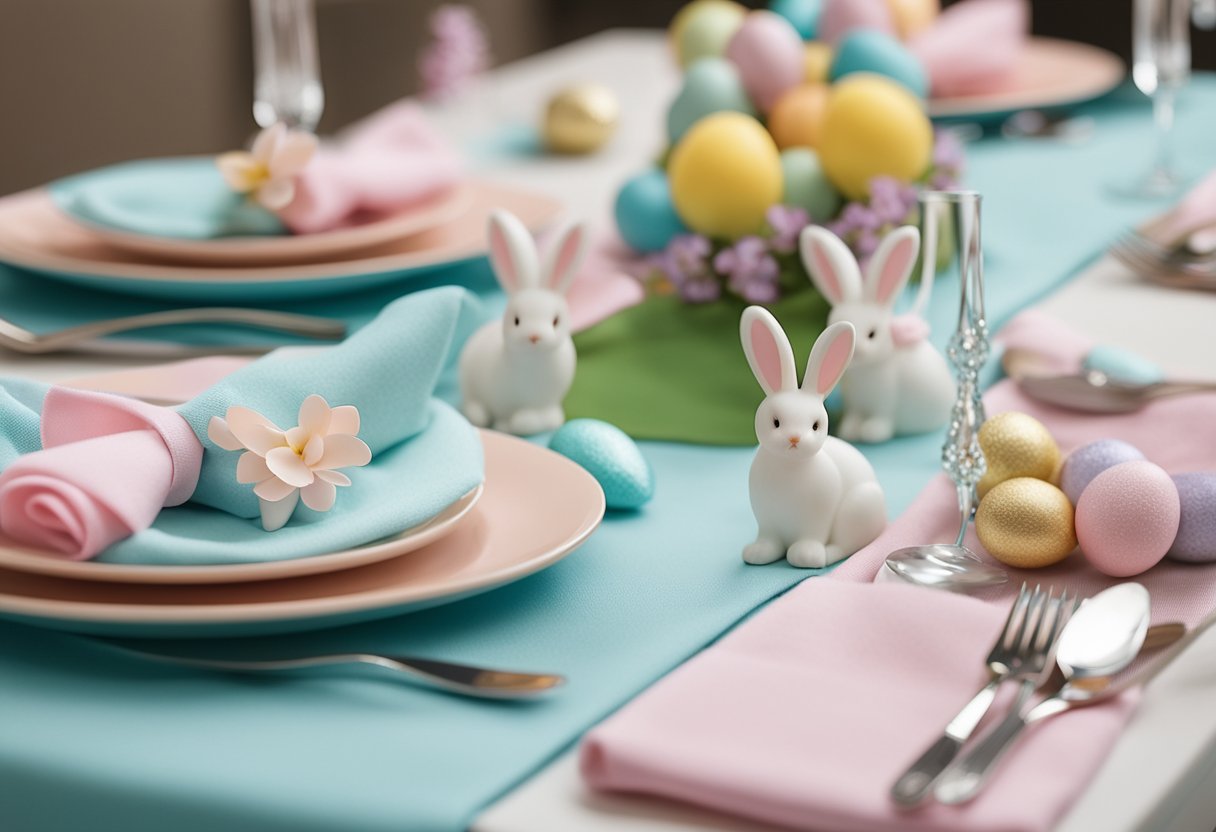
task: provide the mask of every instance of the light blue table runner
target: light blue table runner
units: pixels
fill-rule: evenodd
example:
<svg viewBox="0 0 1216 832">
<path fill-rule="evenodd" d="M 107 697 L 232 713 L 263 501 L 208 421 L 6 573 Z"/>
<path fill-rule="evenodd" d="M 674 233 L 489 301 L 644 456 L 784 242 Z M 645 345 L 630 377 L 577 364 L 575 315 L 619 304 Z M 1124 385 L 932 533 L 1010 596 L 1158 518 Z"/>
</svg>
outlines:
<svg viewBox="0 0 1216 832">
<path fill-rule="evenodd" d="M 155 665 L 86 640 L 0 622 L 0 816 L 12 830 L 96 829 L 257 832 L 449 832 L 465 828 L 480 810 L 577 739 L 583 731 L 763 603 L 810 574 L 784 566 L 745 567 L 738 552 L 754 530 L 747 498 L 748 449 L 646 444 L 659 483 L 656 499 L 639 514 L 611 516 L 587 544 L 567 560 L 518 584 L 461 603 L 376 623 L 298 636 L 155 647 L 228 655 L 357 649 L 422 655 L 568 674 L 571 685 L 550 700 L 524 704 L 473 702 L 370 676 L 316 675 L 286 679 L 232 677 Z M 1093 140 L 1079 146 L 1046 141 L 986 142 L 971 148 L 968 183 L 984 193 L 989 315 L 994 328 L 1055 287 L 1100 251 L 1120 228 L 1160 208 L 1151 204 L 1110 200 L 1104 186 L 1139 172 L 1149 159 L 1151 134 L 1146 104 L 1113 100 L 1091 108 L 1099 124 Z M 939 436 L 928 436 L 866 449 L 887 491 L 892 514 L 902 510 L 937 468 Z M 1210 137 L 1216 132 L 1216 79 L 1201 75 L 1192 85 L 1179 112 L 1178 156 L 1199 171 L 1215 164 Z M 956 289 L 940 285 L 930 311 L 937 342 L 945 342 L 957 310 Z"/>
</svg>

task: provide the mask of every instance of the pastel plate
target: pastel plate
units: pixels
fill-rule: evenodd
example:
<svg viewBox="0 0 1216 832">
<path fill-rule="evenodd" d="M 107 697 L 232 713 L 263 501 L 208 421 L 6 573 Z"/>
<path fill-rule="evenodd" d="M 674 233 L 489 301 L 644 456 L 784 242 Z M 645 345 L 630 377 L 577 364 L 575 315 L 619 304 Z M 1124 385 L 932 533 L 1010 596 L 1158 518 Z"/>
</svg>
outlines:
<svg viewBox="0 0 1216 832">
<path fill-rule="evenodd" d="M 929 99 L 928 112 L 932 118 L 995 118 L 1026 109 L 1045 109 L 1075 105 L 1097 98 L 1118 86 L 1126 75 L 1122 60 L 1110 52 L 1087 44 L 1050 38 L 1031 37 L 1028 41 L 1019 64 L 1005 89 L 985 94 Z"/>
<path fill-rule="evenodd" d="M 173 586 L 76 581 L 0 568 L 0 616 L 49 628 L 90 634 L 139 637 L 206 637 L 255 635 L 312 630 L 392 616 L 458 600 L 507 584 L 557 563 L 582 544 L 601 522 L 605 508 L 603 490 L 585 470 L 558 454 L 514 437 L 483 431 L 486 468 L 484 495 L 450 534 L 405 556 L 333 573 L 236 584 Z"/>
<path fill-rule="evenodd" d="M 315 556 L 252 563 L 205 565 L 140 565 L 64 560 L 0 538 L 0 568 L 76 580 L 124 583 L 171 584 L 211 584 L 269 580 L 327 573 L 360 566 L 403 555 L 427 545 L 452 532 L 477 503 L 484 488 L 480 486 L 431 519 L 390 538 L 348 550 Z"/>
<path fill-rule="evenodd" d="M 165 263 L 118 249 L 63 214 L 44 188 L 0 199 L 0 261 L 30 271 L 30 280 L 50 279 L 103 290 L 178 301 L 235 303 L 298 299 L 354 292 L 421 276 L 485 256 L 485 224 L 492 209 L 501 208 L 516 214 L 533 233 L 545 227 L 558 215 L 562 204 L 545 194 L 474 179 L 468 183 L 469 205 L 458 217 L 402 239 L 361 251 L 357 257 L 304 262 L 292 265 L 207 267 Z"/>
</svg>

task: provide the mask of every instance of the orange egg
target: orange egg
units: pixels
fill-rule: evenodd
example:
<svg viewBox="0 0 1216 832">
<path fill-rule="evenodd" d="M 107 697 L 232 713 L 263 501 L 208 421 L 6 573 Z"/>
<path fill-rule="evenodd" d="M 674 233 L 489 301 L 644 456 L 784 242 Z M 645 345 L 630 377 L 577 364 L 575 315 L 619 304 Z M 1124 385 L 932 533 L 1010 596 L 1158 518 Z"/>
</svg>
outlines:
<svg viewBox="0 0 1216 832">
<path fill-rule="evenodd" d="M 826 84 L 803 84 L 787 92 L 777 101 L 769 115 L 768 127 L 778 147 L 782 149 L 800 146 L 814 148 L 818 145 L 830 90 Z"/>
</svg>

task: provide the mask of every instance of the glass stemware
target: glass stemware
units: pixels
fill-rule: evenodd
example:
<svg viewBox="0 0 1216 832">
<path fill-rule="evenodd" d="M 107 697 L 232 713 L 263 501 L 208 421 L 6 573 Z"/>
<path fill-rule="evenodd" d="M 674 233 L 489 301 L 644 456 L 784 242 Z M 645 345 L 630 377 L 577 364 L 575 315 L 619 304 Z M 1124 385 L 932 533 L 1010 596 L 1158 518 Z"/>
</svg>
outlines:
<svg viewBox="0 0 1216 832">
<path fill-rule="evenodd" d="M 324 96 L 320 78 L 313 0 L 251 0 L 253 32 L 255 81 L 253 113 L 256 123 L 264 129 L 280 121 L 290 128 L 314 131 L 321 118 L 324 105 Z"/>
<path fill-rule="evenodd" d="M 1172 138 L 1177 93 L 1189 78 L 1191 61 L 1189 29 L 1193 0 L 1134 0 L 1133 15 L 1133 80 L 1138 89 L 1152 100 L 1157 147 L 1155 159 L 1147 176 L 1131 188 L 1133 195 L 1152 197 L 1164 196 L 1174 193 L 1182 183 L 1173 159 Z"/>
</svg>

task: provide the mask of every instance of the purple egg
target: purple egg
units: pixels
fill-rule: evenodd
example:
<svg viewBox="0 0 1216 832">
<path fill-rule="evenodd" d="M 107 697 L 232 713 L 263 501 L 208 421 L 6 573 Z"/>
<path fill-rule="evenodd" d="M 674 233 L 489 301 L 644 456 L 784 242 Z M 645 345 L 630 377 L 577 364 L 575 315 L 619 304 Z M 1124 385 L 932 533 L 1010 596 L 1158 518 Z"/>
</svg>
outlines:
<svg viewBox="0 0 1216 832">
<path fill-rule="evenodd" d="M 1115 439 L 1105 439 L 1092 442 L 1073 450 L 1064 461 L 1060 473 L 1060 487 L 1075 506 L 1084 490 L 1096 476 L 1109 468 L 1125 462 L 1143 460 L 1145 455 L 1127 442 Z"/>
<path fill-rule="evenodd" d="M 1172 479 L 1177 487 L 1180 499 L 1180 520 L 1178 532 L 1167 556 L 1173 560 L 1194 563 L 1206 563 L 1216 561 L 1216 472 L 1193 472 L 1174 475 Z"/>
</svg>

